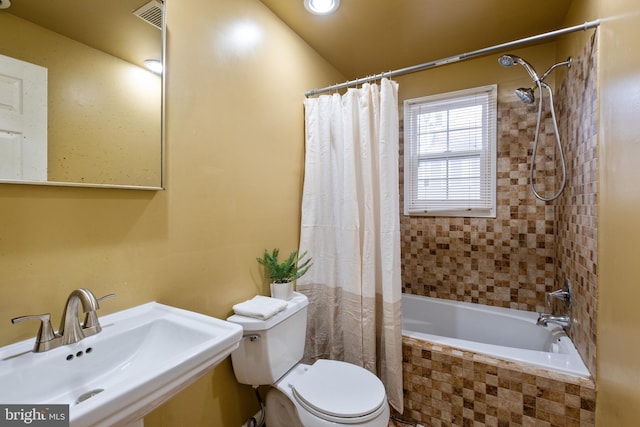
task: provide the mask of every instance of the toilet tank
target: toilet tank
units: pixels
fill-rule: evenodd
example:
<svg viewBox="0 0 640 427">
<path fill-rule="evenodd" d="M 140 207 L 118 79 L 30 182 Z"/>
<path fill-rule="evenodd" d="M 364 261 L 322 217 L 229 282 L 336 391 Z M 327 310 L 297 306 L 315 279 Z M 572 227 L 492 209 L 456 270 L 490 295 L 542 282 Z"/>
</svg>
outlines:
<svg viewBox="0 0 640 427">
<path fill-rule="evenodd" d="M 255 386 L 273 384 L 300 361 L 303 356 L 306 333 L 308 299 L 305 295 L 294 292 L 285 309 L 274 316 L 265 320 L 237 315 L 227 318 L 228 321 L 239 324 L 244 328 L 243 337 L 238 348 L 231 355 L 234 373 L 238 382 Z"/>
</svg>

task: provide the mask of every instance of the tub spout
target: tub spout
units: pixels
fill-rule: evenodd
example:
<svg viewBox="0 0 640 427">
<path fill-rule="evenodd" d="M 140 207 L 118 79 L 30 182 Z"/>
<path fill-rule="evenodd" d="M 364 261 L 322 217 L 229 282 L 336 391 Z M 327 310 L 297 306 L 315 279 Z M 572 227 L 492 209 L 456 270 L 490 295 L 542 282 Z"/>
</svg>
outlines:
<svg viewBox="0 0 640 427">
<path fill-rule="evenodd" d="M 571 324 L 571 318 L 567 315 L 558 315 L 544 314 L 540 313 L 536 323 L 537 325 L 546 327 L 550 323 L 559 325 L 566 328 L 570 328 Z"/>
</svg>

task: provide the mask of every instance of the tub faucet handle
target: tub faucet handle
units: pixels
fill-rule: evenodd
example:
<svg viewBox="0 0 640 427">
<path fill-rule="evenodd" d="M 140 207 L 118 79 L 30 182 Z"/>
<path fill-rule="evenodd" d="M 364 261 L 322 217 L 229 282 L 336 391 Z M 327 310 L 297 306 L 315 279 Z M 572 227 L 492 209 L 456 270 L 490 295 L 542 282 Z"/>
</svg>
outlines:
<svg viewBox="0 0 640 427">
<path fill-rule="evenodd" d="M 563 288 L 546 294 L 546 303 L 547 307 L 551 307 L 551 302 L 553 298 L 558 299 L 565 302 L 567 309 L 571 309 L 572 305 L 572 300 L 570 280 L 566 279 Z"/>
</svg>

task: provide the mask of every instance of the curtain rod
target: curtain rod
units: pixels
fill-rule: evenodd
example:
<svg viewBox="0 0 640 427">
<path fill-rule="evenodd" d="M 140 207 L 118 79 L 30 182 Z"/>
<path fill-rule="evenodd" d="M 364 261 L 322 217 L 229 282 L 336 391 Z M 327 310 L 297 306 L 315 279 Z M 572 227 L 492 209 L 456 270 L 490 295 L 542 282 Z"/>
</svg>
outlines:
<svg viewBox="0 0 640 427">
<path fill-rule="evenodd" d="M 473 51 L 428 62 L 421 64 L 382 73 L 375 75 L 357 79 L 319 89 L 315 89 L 305 92 L 305 97 L 313 96 L 322 93 L 359 85 L 382 79 L 421 71 L 491 53 L 509 48 L 566 34 L 579 31 L 584 31 L 601 25 L 599 20 L 589 21 L 582 24 L 537 35 Z"/>
</svg>

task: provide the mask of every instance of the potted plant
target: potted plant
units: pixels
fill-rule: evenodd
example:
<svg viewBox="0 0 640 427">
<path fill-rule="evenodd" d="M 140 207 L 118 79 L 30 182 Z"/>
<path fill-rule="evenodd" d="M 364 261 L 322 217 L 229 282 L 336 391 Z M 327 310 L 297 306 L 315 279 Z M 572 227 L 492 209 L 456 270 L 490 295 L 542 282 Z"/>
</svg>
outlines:
<svg viewBox="0 0 640 427">
<path fill-rule="evenodd" d="M 270 288 L 272 297 L 286 300 L 291 298 L 293 290 L 293 282 L 304 275 L 312 265 L 306 251 L 299 256 L 297 251 L 294 249 L 286 260 L 280 262 L 278 258 L 280 249 L 276 248 L 270 253 L 266 248 L 262 258 L 256 258 L 259 264 L 265 268 L 267 278 L 271 281 Z"/>
</svg>

